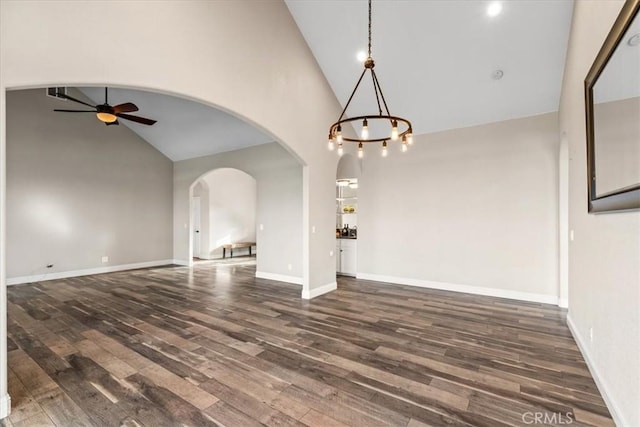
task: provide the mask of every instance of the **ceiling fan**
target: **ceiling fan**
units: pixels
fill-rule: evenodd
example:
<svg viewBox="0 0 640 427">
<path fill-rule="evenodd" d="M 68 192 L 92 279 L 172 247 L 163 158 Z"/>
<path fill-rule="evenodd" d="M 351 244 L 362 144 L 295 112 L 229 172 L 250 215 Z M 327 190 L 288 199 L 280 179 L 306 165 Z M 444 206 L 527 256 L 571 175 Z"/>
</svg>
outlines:
<svg viewBox="0 0 640 427">
<path fill-rule="evenodd" d="M 138 107 L 134 104 L 129 102 L 114 106 L 108 105 L 108 88 L 105 87 L 105 103 L 94 106 L 83 101 L 79 100 L 64 93 L 58 93 L 57 96 L 93 108 L 93 110 L 80 110 L 58 109 L 54 109 L 54 111 L 59 112 L 86 113 L 95 113 L 98 119 L 108 125 L 119 125 L 118 118 L 128 120 L 147 125 L 153 125 L 157 121 L 152 119 L 126 114 L 127 113 L 138 111 Z"/>
</svg>

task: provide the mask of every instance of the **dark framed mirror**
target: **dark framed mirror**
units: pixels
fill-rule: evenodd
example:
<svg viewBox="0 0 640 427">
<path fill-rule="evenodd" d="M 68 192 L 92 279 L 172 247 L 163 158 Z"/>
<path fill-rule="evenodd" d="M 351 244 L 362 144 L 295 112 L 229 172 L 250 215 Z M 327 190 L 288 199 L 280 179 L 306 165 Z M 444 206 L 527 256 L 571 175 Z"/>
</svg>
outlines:
<svg viewBox="0 0 640 427">
<path fill-rule="evenodd" d="M 585 87 L 587 140 L 588 209 L 590 213 L 632 210 L 640 210 L 640 12 L 640 0 L 627 0 L 605 41 L 585 79 Z"/>
</svg>

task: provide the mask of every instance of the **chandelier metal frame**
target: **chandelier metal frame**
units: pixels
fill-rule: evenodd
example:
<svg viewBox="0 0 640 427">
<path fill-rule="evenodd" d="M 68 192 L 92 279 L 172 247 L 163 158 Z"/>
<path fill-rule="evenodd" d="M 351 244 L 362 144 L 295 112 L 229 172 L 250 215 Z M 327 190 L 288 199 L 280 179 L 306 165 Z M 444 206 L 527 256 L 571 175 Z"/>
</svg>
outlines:
<svg viewBox="0 0 640 427">
<path fill-rule="evenodd" d="M 383 149 L 386 149 L 386 143 L 390 140 L 401 140 L 403 144 L 403 151 L 406 151 L 406 144 L 412 144 L 412 126 L 410 121 L 398 116 L 391 115 L 385 98 L 377 76 L 374 69 L 375 63 L 372 57 L 371 52 L 372 27 L 371 22 L 371 0 L 368 0 L 368 56 L 364 63 L 364 68 L 338 120 L 330 126 L 329 133 L 329 145 L 331 150 L 336 142 L 340 150 L 343 141 L 358 143 L 361 151 L 363 143 L 383 143 Z M 378 109 L 378 115 L 364 115 L 345 118 L 345 114 L 367 71 L 369 71 L 372 81 Z M 342 131 L 343 125 L 353 122 L 362 121 L 368 132 L 368 124 L 370 121 L 374 122 L 379 120 L 388 121 L 391 125 L 391 135 L 380 138 L 371 138 L 367 137 L 353 138 L 343 136 Z M 399 124 L 403 128 L 401 131 L 397 128 Z"/>
</svg>

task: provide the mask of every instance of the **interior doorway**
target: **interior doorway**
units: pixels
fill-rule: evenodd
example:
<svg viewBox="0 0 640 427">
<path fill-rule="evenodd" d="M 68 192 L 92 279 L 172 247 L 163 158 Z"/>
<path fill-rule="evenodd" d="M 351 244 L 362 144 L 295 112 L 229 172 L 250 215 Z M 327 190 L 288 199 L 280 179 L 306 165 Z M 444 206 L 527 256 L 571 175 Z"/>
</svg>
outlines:
<svg viewBox="0 0 640 427">
<path fill-rule="evenodd" d="M 352 154 L 344 154 L 338 163 L 336 175 L 336 271 L 338 275 L 357 277 L 357 254 L 359 229 L 358 224 L 358 194 L 359 180 L 361 173 L 361 164 Z"/>
<path fill-rule="evenodd" d="M 201 260 L 213 260 L 251 256 L 256 256 L 258 242 L 256 228 L 257 194 L 257 182 L 252 176 L 240 170 L 232 168 L 220 168 L 211 171 L 198 178 L 191 187 L 191 212 L 193 236 L 192 247 L 193 253 L 192 257 Z"/>
<path fill-rule="evenodd" d="M 201 239 L 200 237 L 201 217 L 201 200 L 199 196 L 192 196 L 191 201 L 192 226 L 193 242 L 193 259 L 200 258 Z"/>
</svg>

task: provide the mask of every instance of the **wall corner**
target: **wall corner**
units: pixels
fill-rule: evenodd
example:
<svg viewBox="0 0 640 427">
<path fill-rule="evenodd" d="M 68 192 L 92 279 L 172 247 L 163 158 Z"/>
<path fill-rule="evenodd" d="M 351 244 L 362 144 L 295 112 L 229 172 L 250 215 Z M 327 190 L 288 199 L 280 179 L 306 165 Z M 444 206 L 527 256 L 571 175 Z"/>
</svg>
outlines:
<svg viewBox="0 0 640 427">
<path fill-rule="evenodd" d="M 333 282 L 313 289 L 306 289 L 308 288 L 303 289 L 302 294 L 302 299 L 309 300 L 333 291 L 337 289 L 337 282 Z"/>
<path fill-rule="evenodd" d="M 0 397 L 0 420 L 6 418 L 11 412 L 11 398 L 9 394 L 4 394 L 4 395 Z"/>
</svg>

